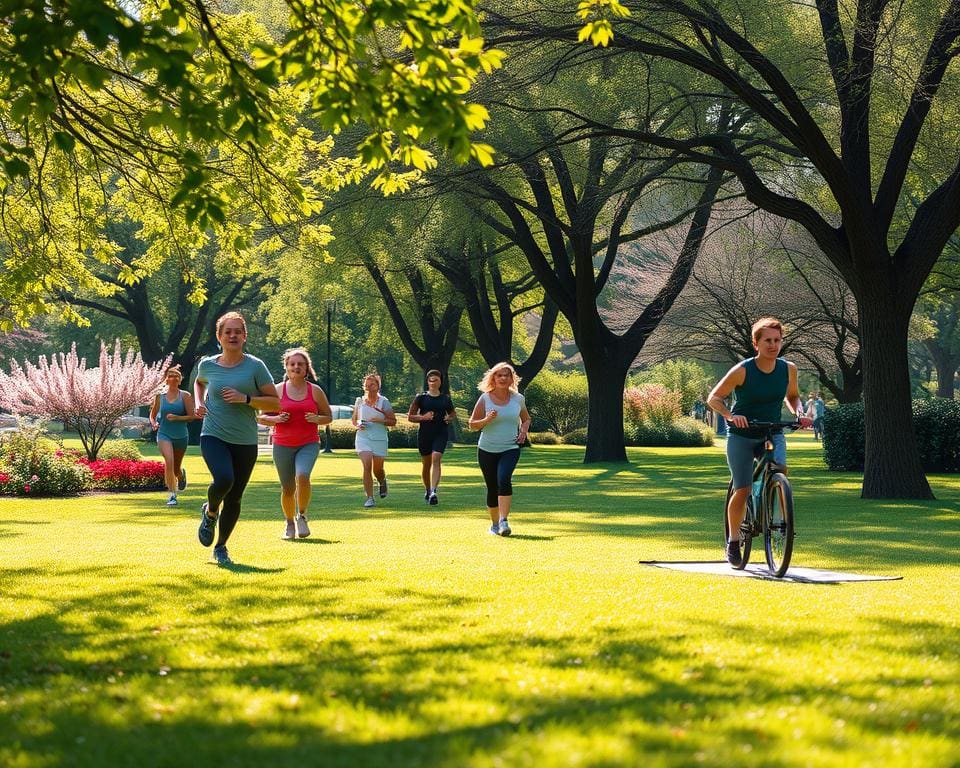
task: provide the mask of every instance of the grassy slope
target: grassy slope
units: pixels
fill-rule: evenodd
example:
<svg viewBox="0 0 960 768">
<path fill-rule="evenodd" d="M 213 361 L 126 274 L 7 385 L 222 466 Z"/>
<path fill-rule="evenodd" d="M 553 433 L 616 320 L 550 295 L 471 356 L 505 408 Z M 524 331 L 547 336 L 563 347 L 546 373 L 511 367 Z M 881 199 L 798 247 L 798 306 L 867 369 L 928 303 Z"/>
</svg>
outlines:
<svg viewBox="0 0 960 768">
<path fill-rule="evenodd" d="M 312 539 L 282 542 L 273 465 L 261 456 L 229 549 L 238 564 L 232 571 L 213 567 L 196 540 L 197 513 L 207 475 L 194 447 L 186 460 L 192 482 L 177 509 L 167 510 L 161 494 L 100 496 L 66 500 L 0 499 L 0 766 L 188 765 L 471 766 L 745 765 L 750 766 L 957 765 L 960 755 L 958 503 L 960 478 L 931 478 L 939 500 L 928 504 L 859 501 L 857 477 L 826 473 L 809 437 L 790 439 L 799 531 L 793 564 L 905 576 L 902 581 L 830 585 L 805 585 L 679 573 L 639 565 L 640 560 L 719 559 L 724 466 L 721 449 L 632 449 L 632 465 L 582 466 L 579 449 L 555 447 L 525 451 L 517 475 L 513 538 L 487 536 L 481 483 L 472 448 L 449 451 L 439 507 L 424 506 L 414 451 L 395 451 L 388 462 L 392 494 L 372 511 L 362 511 L 357 459 L 346 451 L 320 458 L 315 473 Z"/>
</svg>

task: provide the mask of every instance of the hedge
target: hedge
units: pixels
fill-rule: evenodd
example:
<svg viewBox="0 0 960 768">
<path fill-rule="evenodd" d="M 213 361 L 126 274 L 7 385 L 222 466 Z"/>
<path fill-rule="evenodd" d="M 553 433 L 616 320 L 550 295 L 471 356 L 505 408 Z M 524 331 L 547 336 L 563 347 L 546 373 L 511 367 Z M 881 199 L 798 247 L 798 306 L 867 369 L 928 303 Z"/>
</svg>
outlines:
<svg viewBox="0 0 960 768">
<path fill-rule="evenodd" d="M 913 400 L 912 407 L 914 428 L 917 438 L 922 466 L 926 472 L 950 473 L 960 473 L 960 405 L 957 401 L 940 398 Z M 824 458 L 829 469 L 833 471 L 862 471 L 864 466 L 864 411 L 862 403 L 840 405 L 826 411 L 824 418 Z"/>
<path fill-rule="evenodd" d="M 670 423 L 659 425 L 644 423 L 629 425 L 625 428 L 625 439 L 627 445 L 648 447 L 707 447 L 713 445 L 714 432 L 706 424 L 690 417 L 681 417 Z"/>
</svg>

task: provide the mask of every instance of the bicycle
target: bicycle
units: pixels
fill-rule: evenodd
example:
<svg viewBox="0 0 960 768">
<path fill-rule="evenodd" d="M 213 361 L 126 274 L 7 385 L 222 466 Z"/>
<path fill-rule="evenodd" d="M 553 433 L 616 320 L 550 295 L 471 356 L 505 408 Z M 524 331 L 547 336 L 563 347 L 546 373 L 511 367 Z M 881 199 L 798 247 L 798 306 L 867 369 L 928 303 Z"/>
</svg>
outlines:
<svg viewBox="0 0 960 768">
<path fill-rule="evenodd" d="M 782 577 L 789 567 L 795 535 L 792 490 L 784 471 L 786 469 L 773 461 L 773 434 L 784 429 L 794 430 L 800 427 L 799 422 L 748 422 L 751 429 L 764 429 L 766 433 L 763 443 L 758 443 L 754 451 L 754 463 L 752 488 L 747 500 L 746 514 L 740 528 L 741 564 L 735 568 L 741 571 L 748 563 L 754 537 L 763 535 L 767 565 L 770 573 L 776 577 Z M 724 547 L 729 538 L 729 525 L 727 515 L 727 505 L 734 489 L 731 479 L 723 511 L 724 527 Z"/>
</svg>

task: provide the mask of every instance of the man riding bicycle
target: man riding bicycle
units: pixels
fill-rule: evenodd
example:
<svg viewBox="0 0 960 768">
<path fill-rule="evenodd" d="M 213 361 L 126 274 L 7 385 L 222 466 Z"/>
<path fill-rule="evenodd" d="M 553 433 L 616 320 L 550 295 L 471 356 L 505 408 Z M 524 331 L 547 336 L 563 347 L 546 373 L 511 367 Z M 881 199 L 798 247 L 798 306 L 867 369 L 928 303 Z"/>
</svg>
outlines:
<svg viewBox="0 0 960 768">
<path fill-rule="evenodd" d="M 795 416 L 801 407 L 796 365 L 779 357 L 783 342 L 782 324 L 775 318 L 764 316 L 752 325 L 752 338 L 756 356 L 743 361 L 731 368 L 710 392 L 707 403 L 711 409 L 725 418 L 729 424 L 726 452 L 732 479 L 733 490 L 727 508 L 728 531 L 727 560 L 733 566 L 738 568 L 741 564 L 739 537 L 752 484 L 754 448 L 765 440 L 765 433 L 749 429 L 748 421 L 777 422 L 781 420 L 781 407 L 784 402 Z M 782 432 L 773 435 L 775 463 L 786 471 L 786 443 Z M 732 409 L 727 408 L 723 401 L 732 391 L 737 399 Z"/>
</svg>

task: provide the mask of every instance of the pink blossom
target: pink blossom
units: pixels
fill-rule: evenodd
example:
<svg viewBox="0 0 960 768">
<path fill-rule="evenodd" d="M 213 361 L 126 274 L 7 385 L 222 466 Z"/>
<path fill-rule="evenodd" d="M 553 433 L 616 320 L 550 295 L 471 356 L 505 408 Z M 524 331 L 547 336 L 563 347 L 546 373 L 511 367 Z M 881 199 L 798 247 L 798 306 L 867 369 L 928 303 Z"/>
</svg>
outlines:
<svg viewBox="0 0 960 768">
<path fill-rule="evenodd" d="M 71 424 L 88 440 L 90 454 L 94 457 L 117 420 L 133 407 L 151 402 L 164 383 L 163 372 L 170 358 L 148 365 L 131 349 L 124 356 L 118 339 L 111 352 L 102 343 L 98 367 L 88 368 L 86 360 L 78 357 L 75 343 L 69 352 L 40 357 L 37 366 L 25 361 L 23 365 L 11 360 L 10 374 L 0 371 L 0 406 L 13 412 L 58 419 Z"/>
<path fill-rule="evenodd" d="M 39 477 L 35 474 L 33 474 L 30 479 L 30 482 L 34 482 L 38 481 Z"/>
<path fill-rule="evenodd" d="M 4 484 L 8 482 L 10 478 L 8 477 L 10 476 L 4 473 L 0 473 L 0 484 Z"/>
</svg>

